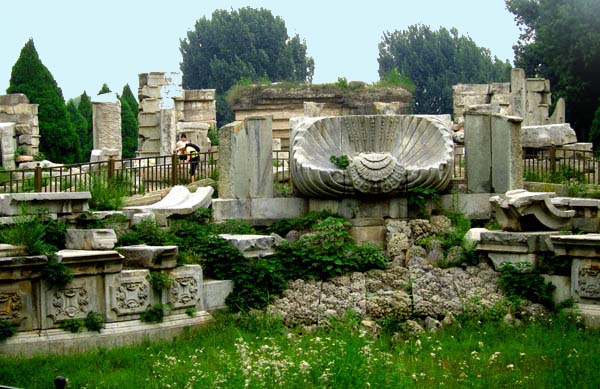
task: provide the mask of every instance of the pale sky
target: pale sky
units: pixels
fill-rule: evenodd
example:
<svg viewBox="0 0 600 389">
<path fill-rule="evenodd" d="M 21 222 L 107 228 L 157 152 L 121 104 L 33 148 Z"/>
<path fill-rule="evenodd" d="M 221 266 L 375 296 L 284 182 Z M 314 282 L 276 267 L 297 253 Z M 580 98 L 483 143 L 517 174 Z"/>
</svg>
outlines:
<svg viewBox="0 0 600 389">
<path fill-rule="evenodd" d="M 204 16 L 209 17 L 215 9 L 235 9 L 246 6 L 267 8 L 285 21 L 290 36 L 297 33 L 306 40 L 309 55 L 315 59 L 314 83 L 335 82 L 339 76 L 350 80 L 372 82 L 378 79 L 378 45 L 385 31 L 405 30 L 409 25 L 420 23 L 430 26 L 434 29 L 456 27 L 460 34 L 469 36 L 480 46 L 488 48 L 500 59 L 513 61 L 512 45 L 517 42 L 518 32 L 513 16 L 505 8 L 504 0 L 371 0 L 367 1 L 315 0 L 290 1 L 278 0 L 253 1 L 199 0 L 140 1 L 136 0 L 24 0 L 3 2 L 0 26 L 0 94 L 4 93 L 8 86 L 12 67 L 16 61 L 24 44 L 31 36 L 43 63 L 47 66 L 62 89 L 65 99 L 76 97 L 85 90 L 91 95 L 95 95 L 105 81 L 113 91 L 119 92 L 127 82 L 137 94 L 138 73 L 154 71 L 180 71 L 179 40 L 185 37 L 187 31 L 193 29 L 195 21 Z"/>
</svg>

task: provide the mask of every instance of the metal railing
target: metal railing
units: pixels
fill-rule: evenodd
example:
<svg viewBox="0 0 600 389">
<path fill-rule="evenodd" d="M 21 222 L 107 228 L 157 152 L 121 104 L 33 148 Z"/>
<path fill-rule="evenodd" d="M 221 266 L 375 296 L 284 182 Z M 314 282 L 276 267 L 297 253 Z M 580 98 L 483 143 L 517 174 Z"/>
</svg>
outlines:
<svg viewBox="0 0 600 389">
<path fill-rule="evenodd" d="M 597 156 L 593 151 L 588 151 L 557 148 L 553 146 L 545 148 L 523 150 L 524 179 L 527 181 L 534 181 L 558 183 L 575 179 L 583 183 L 600 185 L 600 176 L 598 172 L 600 168 L 600 161 Z"/>
<path fill-rule="evenodd" d="M 88 191 L 96 184 L 101 181 L 110 182 L 114 180 L 122 185 L 126 185 L 129 194 L 145 193 L 191 182 L 190 170 L 191 165 L 179 160 L 176 155 L 168 156 L 148 157 L 117 160 L 111 158 L 106 161 L 44 167 L 39 164 L 34 168 L 0 171 L 0 193 L 37 192 L 65 192 Z M 217 154 L 213 152 L 202 152 L 200 156 L 194 176 L 196 180 L 215 176 L 217 169 Z"/>
</svg>

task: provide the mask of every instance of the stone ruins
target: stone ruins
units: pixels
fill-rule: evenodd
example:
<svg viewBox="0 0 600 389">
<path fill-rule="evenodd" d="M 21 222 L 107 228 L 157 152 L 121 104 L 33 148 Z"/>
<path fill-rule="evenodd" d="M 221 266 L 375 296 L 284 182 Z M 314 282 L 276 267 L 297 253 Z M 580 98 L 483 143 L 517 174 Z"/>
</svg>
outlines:
<svg viewBox="0 0 600 389">
<path fill-rule="evenodd" d="M 151 72 L 139 74 L 139 82 L 138 97 L 140 110 L 138 114 L 139 130 L 137 153 L 139 157 L 148 157 L 172 155 L 175 143 L 181 134 L 185 133 L 190 141 L 200 146 L 202 151 L 207 151 L 211 146 L 207 135 L 210 127 L 216 125 L 215 89 L 195 90 L 180 90 L 179 73 Z"/>
<path fill-rule="evenodd" d="M 23 94 L 0 95 L 0 161 L 2 166 L 6 169 L 15 169 L 15 158 L 17 154 L 31 157 L 27 160 L 32 160 L 31 156 L 38 152 L 40 139 L 38 120 L 38 104 L 30 104 L 28 98 Z"/>
<path fill-rule="evenodd" d="M 96 96 L 92 99 L 93 129 L 93 148 L 90 160 L 93 162 L 107 160 L 110 156 L 119 161 L 122 156 L 122 141 L 121 118 L 121 104 L 116 94 L 111 92 Z"/>
<path fill-rule="evenodd" d="M 321 116 L 364 115 L 383 114 L 407 114 L 412 96 L 409 92 L 402 88 L 371 88 L 361 87 L 344 93 L 337 88 L 326 85 L 313 85 L 302 88 L 279 88 L 275 85 L 269 87 L 255 86 L 244 91 L 235 100 L 232 104 L 232 108 L 235 113 L 235 121 L 241 121 L 252 116 L 264 116 L 269 115 L 273 117 L 273 136 L 275 147 L 289 148 L 290 127 L 289 119 L 299 117 L 310 116 L 314 117 Z"/>
</svg>

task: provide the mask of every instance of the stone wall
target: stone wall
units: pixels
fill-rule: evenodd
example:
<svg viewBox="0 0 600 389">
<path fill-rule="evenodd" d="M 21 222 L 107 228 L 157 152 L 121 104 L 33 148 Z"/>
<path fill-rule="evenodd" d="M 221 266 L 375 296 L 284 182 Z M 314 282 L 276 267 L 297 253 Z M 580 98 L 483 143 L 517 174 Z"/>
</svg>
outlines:
<svg viewBox="0 0 600 389">
<path fill-rule="evenodd" d="M 184 132 L 190 141 L 200 146 L 203 151 L 209 150 L 210 144 L 207 135 L 209 127 L 216 124 L 215 89 L 195 90 L 180 90 L 176 73 L 152 72 L 139 74 L 139 81 L 138 98 L 140 102 L 138 117 L 139 126 L 138 149 L 138 156 L 143 157 L 169 155 L 173 153 L 175 142 Z"/>
<path fill-rule="evenodd" d="M 498 113 L 503 115 L 523 117 L 523 126 L 557 124 L 565 122 L 565 104 L 563 98 L 558 101 L 551 117 L 548 112 L 551 101 L 550 80 L 539 78 L 526 78 L 523 69 L 516 68 L 511 71 L 511 81 L 506 83 L 476 84 L 459 84 L 453 86 L 454 114 L 455 121 L 461 123 L 464 112 L 468 110 L 474 110 L 478 112 Z"/>
<path fill-rule="evenodd" d="M 2 162 L 4 167 L 8 169 L 14 168 L 14 156 L 16 152 L 16 148 L 20 146 L 24 149 L 25 154 L 31 156 L 39 151 L 39 144 L 40 140 L 38 118 L 38 104 L 30 104 L 28 98 L 23 94 L 0 95 L 0 123 L 8 123 L 3 126 L 2 144 L 0 144 L 0 151 L 2 155 Z M 14 137 L 15 142 L 8 141 L 10 136 Z M 14 135 L 10 128 L 14 127 Z M 13 125 L 7 124 L 12 122 Z"/>
<path fill-rule="evenodd" d="M 366 86 L 348 91 L 333 86 L 321 85 L 313 85 L 300 88 L 279 88 L 275 85 L 270 87 L 256 86 L 241 92 L 232 103 L 232 108 L 235 113 L 235 120 L 240 121 L 252 116 L 263 116 L 268 115 L 273 117 L 273 139 L 281 139 L 282 148 L 289 148 L 290 125 L 288 119 L 305 116 L 331 116 L 377 114 L 386 113 L 403 114 L 407 113 L 412 97 L 409 92 L 401 88 L 367 88 Z M 316 103 L 310 105 L 305 112 L 305 102 Z M 382 105 L 378 103 L 392 103 Z"/>
</svg>

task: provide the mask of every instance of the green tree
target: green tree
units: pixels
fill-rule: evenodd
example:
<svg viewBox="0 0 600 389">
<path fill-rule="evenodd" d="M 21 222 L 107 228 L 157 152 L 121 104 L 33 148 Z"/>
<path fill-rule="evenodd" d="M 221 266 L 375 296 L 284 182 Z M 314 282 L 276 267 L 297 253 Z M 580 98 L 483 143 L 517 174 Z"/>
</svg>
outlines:
<svg viewBox="0 0 600 389">
<path fill-rule="evenodd" d="M 122 143 L 122 152 L 123 158 L 135 158 L 138 144 L 138 125 L 136 117 L 131 109 L 127 100 L 121 95 L 121 121 Z"/>
<path fill-rule="evenodd" d="M 506 0 L 507 9 L 515 15 L 515 19 L 521 30 L 520 39 L 514 47 L 515 53 L 515 65 L 524 68 L 528 76 L 539 76 L 549 79 L 552 85 L 553 97 L 564 97 L 567 104 L 567 119 L 577 131 L 578 138 L 584 140 L 589 138 L 589 130 L 594 113 L 600 102 L 600 2 L 596 0 Z"/>
<path fill-rule="evenodd" d="M 66 107 L 62 92 L 49 70 L 42 63 L 35 48 L 33 40 L 31 38 L 24 46 L 17 61 L 12 69 L 9 87 L 6 93 L 23 93 L 28 97 L 31 103 L 39 104 L 38 115 L 40 134 L 40 151 L 44 153 L 47 158 L 55 162 L 71 163 L 78 159 L 80 154 L 80 144 L 76 130 L 69 121 Z"/>
<path fill-rule="evenodd" d="M 103 84 L 99 92 L 98 91 L 98 95 L 104 94 L 112 92 L 111 90 L 106 83 L 103 83 Z"/>
<path fill-rule="evenodd" d="M 589 141 L 593 143 L 594 145 L 595 150 L 599 150 L 600 140 L 600 105 L 596 110 L 594 114 L 594 117 L 591 126 L 590 132 Z"/>
<path fill-rule="evenodd" d="M 126 100 L 134 115 L 137 118 L 139 107 L 137 100 L 131 90 L 129 84 L 126 84 L 123 88 L 122 92 L 120 97 L 121 101 Z"/>
<path fill-rule="evenodd" d="M 88 122 L 84 116 L 80 112 L 73 99 L 69 99 L 66 106 L 69 120 L 77 131 L 78 137 L 80 141 L 80 154 L 74 162 L 82 162 L 89 161 L 90 155 L 86 154 L 86 150 L 84 146 L 84 141 L 87 137 L 88 129 Z"/>
<path fill-rule="evenodd" d="M 131 90 L 129 85 L 127 83 L 123 88 L 122 93 L 119 97 L 121 102 L 122 143 L 122 152 L 124 158 L 135 158 L 138 144 L 138 138 L 139 128 L 137 119 L 138 109 L 138 103 Z"/>
<path fill-rule="evenodd" d="M 91 154 L 91 150 L 93 149 L 93 112 L 91 99 L 85 91 L 80 95 L 79 101 L 78 108 L 79 113 L 83 116 L 87 123 L 86 131 L 80 132 L 81 154 L 84 161 L 89 158 Z"/>
<path fill-rule="evenodd" d="M 379 45 L 379 74 L 382 79 L 394 69 L 414 83 L 416 88 L 413 97 L 413 112 L 418 113 L 437 114 L 452 113 L 452 86 L 461 83 L 483 83 L 509 81 L 511 65 L 492 57 L 488 49 L 480 47 L 468 36 L 459 35 L 458 30 L 454 28 L 448 30 L 444 28 L 435 31 L 424 25 L 413 25 L 402 31 L 385 32 Z"/>
<path fill-rule="evenodd" d="M 306 54 L 306 43 L 297 35 L 289 38 L 284 20 L 280 17 L 274 17 L 270 10 L 247 7 L 236 10 L 214 10 L 211 20 L 204 17 L 196 21 L 194 29 L 188 32 L 186 38 L 180 40 L 180 49 L 183 59 L 180 65 L 183 75 L 183 87 L 187 89 L 217 88 L 217 119 L 220 125 L 224 124 L 233 117 L 231 111 L 225 104 L 224 94 L 230 87 L 243 78 L 255 80 L 265 78 L 275 81 L 287 81 L 310 82 L 314 71 L 314 60 Z"/>
</svg>

